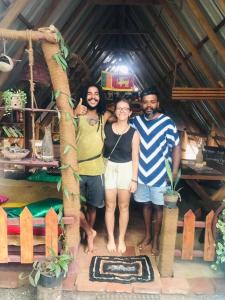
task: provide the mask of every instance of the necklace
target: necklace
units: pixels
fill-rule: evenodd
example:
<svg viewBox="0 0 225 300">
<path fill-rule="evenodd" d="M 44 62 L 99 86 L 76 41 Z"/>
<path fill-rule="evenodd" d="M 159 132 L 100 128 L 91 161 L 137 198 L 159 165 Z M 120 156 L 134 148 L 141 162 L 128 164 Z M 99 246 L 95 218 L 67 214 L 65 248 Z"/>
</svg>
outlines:
<svg viewBox="0 0 225 300">
<path fill-rule="evenodd" d="M 118 135 L 121 135 L 128 131 L 128 130 L 130 126 L 129 123 L 126 128 L 122 128 L 122 129 L 118 127 L 117 123 L 114 123 L 114 128 L 113 128 L 115 133 Z"/>
</svg>

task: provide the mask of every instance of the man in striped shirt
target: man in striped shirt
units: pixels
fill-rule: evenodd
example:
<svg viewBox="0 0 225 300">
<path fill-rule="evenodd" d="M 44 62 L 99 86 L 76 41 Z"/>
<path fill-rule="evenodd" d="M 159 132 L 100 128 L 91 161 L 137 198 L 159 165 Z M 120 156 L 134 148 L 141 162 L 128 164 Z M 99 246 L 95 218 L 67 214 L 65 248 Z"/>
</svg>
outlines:
<svg viewBox="0 0 225 300">
<path fill-rule="evenodd" d="M 139 247 L 140 250 L 151 244 L 152 250 L 152 254 L 158 255 L 159 251 L 159 236 L 161 228 L 164 202 L 163 193 L 167 184 L 167 175 L 165 165 L 165 158 L 169 159 L 172 163 L 173 176 L 176 177 L 179 167 L 181 154 L 179 136 L 175 124 L 171 119 L 171 118 L 159 112 L 159 106 L 158 93 L 155 87 L 153 87 L 143 91 L 141 95 L 143 114 L 135 117 L 131 120 L 132 126 L 140 133 L 140 152 L 138 178 L 138 188 L 134 196 L 135 201 L 143 204 L 143 214 L 145 226 L 145 236 Z M 152 215 L 152 210 L 155 215 L 153 227 L 151 231 Z"/>
</svg>

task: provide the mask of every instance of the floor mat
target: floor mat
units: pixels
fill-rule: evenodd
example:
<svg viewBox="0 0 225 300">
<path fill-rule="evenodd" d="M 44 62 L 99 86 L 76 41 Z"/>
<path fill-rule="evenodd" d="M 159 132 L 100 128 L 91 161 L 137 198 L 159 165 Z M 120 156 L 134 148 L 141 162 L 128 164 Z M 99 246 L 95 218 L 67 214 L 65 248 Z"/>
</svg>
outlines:
<svg viewBox="0 0 225 300">
<path fill-rule="evenodd" d="M 111 282 L 115 282 L 127 284 L 134 282 L 148 282 L 154 280 L 154 275 L 150 260 L 148 256 L 141 256 L 93 256 L 90 266 L 89 273 L 89 277 L 90 281 Z"/>
</svg>

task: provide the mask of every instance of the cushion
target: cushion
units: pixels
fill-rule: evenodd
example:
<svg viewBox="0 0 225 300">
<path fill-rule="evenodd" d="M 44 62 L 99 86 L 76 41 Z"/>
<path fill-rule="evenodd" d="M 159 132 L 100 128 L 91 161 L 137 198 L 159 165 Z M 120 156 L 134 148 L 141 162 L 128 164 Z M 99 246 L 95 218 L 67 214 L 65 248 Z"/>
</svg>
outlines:
<svg viewBox="0 0 225 300">
<path fill-rule="evenodd" d="M 30 175 L 27 179 L 28 181 L 41 182 L 49 182 L 58 183 L 59 179 L 60 181 L 61 176 L 57 175 L 52 175 L 47 173 L 47 171 L 43 170 L 39 170 L 34 173 L 35 174 Z"/>
<path fill-rule="evenodd" d="M 3 195 L 0 195 L 0 204 L 7 202 L 9 200 L 7 196 Z"/>
</svg>

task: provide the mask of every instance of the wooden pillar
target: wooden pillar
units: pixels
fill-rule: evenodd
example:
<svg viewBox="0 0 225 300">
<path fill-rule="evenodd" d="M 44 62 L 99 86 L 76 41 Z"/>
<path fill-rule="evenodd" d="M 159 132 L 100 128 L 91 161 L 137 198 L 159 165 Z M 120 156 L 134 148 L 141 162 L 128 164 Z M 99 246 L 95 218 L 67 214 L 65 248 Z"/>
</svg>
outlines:
<svg viewBox="0 0 225 300">
<path fill-rule="evenodd" d="M 178 215 L 178 208 L 169 209 L 169 208 L 164 207 L 163 212 L 163 216 L 161 233 L 160 240 L 160 253 L 158 265 L 159 272 L 162 278 L 163 277 L 172 277 L 173 275 L 173 267 L 175 251 L 175 246 L 177 229 Z"/>
<path fill-rule="evenodd" d="M 181 143 L 181 159 L 187 159 L 186 154 L 187 147 L 188 143 L 188 135 L 186 130 L 185 128 L 182 134 Z"/>
</svg>

